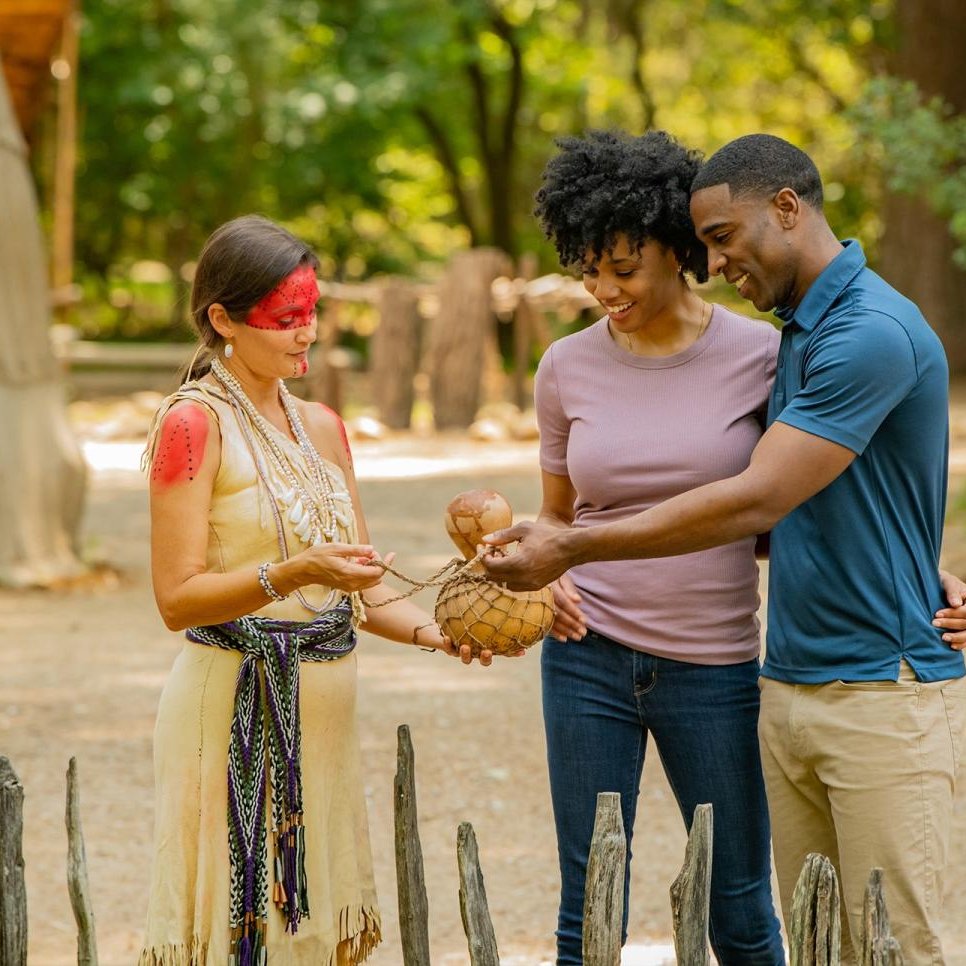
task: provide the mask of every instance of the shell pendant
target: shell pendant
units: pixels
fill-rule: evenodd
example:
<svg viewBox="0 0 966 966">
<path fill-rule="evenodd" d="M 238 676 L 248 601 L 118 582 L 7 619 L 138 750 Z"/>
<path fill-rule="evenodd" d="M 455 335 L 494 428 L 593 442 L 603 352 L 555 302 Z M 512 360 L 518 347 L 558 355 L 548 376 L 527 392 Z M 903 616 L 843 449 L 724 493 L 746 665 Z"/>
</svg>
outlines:
<svg viewBox="0 0 966 966">
<path fill-rule="evenodd" d="M 298 494 L 294 487 L 290 487 L 287 491 L 280 495 L 281 501 L 288 506 L 287 515 L 289 522 L 293 524 L 293 530 L 295 534 L 303 544 L 312 545 L 321 541 L 318 535 L 313 533 L 312 518 L 311 514 L 303 504 L 302 496 Z"/>
</svg>

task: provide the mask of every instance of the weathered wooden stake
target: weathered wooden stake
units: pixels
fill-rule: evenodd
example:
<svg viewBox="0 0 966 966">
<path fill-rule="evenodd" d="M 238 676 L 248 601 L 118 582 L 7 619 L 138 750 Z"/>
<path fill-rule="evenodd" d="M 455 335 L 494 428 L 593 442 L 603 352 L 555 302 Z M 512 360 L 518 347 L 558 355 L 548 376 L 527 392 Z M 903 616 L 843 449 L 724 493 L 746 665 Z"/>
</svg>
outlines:
<svg viewBox="0 0 966 966">
<path fill-rule="evenodd" d="M 68 889 L 73 912 L 78 929 L 77 948 L 78 966 L 97 966 L 97 959 L 95 921 L 90 895 L 85 848 L 80 815 L 79 782 L 75 757 L 70 757 L 67 775 L 67 790 L 65 819 L 68 841 L 67 873 Z"/>
<path fill-rule="evenodd" d="M 708 934 L 713 837 L 713 809 L 711 804 L 698 804 L 695 809 L 686 847 L 684 863 L 679 874 L 670 887 L 673 936 L 677 962 L 683 966 L 705 966 L 709 963 Z"/>
<path fill-rule="evenodd" d="M 839 891 L 836 873 L 830 859 L 817 853 L 810 853 L 806 858 L 793 895 L 791 921 L 788 925 L 789 936 L 790 966 L 839 966 L 841 925 Z"/>
<path fill-rule="evenodd" d="M 395 847 L 399 917 L 404 966 L 430 966 L 428 923 L 428 906 L 422 853 L 418 830 L 415 785 L 414 753 L 408 725 L 400 725 L 397 730 L 397 769 L 394 782 Z"/>
<path fill-rule="evenodd" d="M 499 958 L 495 934 L 490 917 L 476 839 L 472 824 L 465 822 L 459 825 L 457 839 L 457 853 L 460 881 L 459 895 L 461 915 L 468 944 L 471 966 L 499 966 Z"/>
<path fill-rule="evenodd" d="M 883 871 L 879 868 L 872 868 L 865 892 L 863 915 L 863 937 L 860 966 L 903 966 L 904 959 L 899 942 L 892 935 L 883 889 Z"/>
<path fill-rule="evenodd" d="M 583 961 L 586 966 L 619 966 L 622 937 L 626 844 L 620 806 L 620 794 L 615 792 L 598 793 L 594 828 L 587 869 L 583 915 Z"/>
<path fill-rule="evenodd" d="M 22 848 L 23 816 L 23 788 L 8 759 L 0 755 L 0 963 L 4 966 L 27 966 L 27 907 Z"/>
</svg>

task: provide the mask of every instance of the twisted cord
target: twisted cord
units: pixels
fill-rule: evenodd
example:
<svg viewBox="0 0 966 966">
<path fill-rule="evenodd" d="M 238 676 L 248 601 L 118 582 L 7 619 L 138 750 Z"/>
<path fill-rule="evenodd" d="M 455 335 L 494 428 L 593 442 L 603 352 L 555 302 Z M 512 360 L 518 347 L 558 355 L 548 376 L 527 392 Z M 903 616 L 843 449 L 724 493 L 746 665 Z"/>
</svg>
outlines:
<svg viewBox="0 0 966 966">
<path fill-rule="evenodd" d="M 470 570 L 480 562 L 485 555 L 492 552 L 490 548 L 483 548 L 470 560 L 453 558 L 437 571 L 424 580 L 416 580 L 399 571 L 382 561 L 375 561 L 374 565 L 381 567 L 384 571 L 411 585 L 411 589 L 398 595 L 382 601 L 371 603 L 363 597 L 363 603 L 368 608 L 376 608 L 411 597 L 426 588 L 445 585 L 458 577 L 476 583 L 490 583 L 492 579 L 485 575 Z"/>
</svg>

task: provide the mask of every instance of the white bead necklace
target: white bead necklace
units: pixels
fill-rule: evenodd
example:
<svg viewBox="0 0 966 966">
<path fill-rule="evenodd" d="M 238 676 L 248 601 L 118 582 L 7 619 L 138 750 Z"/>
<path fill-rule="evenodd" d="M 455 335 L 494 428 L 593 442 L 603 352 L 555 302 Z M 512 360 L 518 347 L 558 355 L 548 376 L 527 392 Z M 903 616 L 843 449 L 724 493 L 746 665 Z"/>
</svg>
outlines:
<svg viewBox="0 0 966 966">
<path fill-rule="evenodd" d="M 308 480 L 300 476 L 275 437 L 272 427 L 257 409 L 236 379 L 216 357 L 211 364 L 211 373 L 224 388 L 234 408 L 242 410 L 260 438 L 265 452 L 277 473 L 288 485 L 287 490 L 277 496 L 287 509 L 287 514 L 297 536 L 305 545 L 339 541 L 340 531 L 349 532 L 353 519 L 350 493 L 341 489 L 337 490 L 325 464 L 308 437 L 291 396 L 283 382 L 279 380 L 279 398 L 308 470 Z"/>
</svg>

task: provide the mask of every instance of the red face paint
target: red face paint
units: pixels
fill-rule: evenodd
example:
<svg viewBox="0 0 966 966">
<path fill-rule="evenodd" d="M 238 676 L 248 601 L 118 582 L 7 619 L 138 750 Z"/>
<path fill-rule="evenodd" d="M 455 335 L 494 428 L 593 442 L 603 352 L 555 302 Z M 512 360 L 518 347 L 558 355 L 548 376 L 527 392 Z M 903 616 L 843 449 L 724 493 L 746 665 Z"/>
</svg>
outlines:
<svg viewBox="0 0 966 966">
<path fill-rule="evenodd" d="M 310 325 L 315 319 L 317 303 L 320 295 L 314 269 L 309 265 L 302 265 L 280 282 L 278 286 L 265 296 L 250 310 L 245 322 L 253 328 L 283 331 Z"/>
<path fill-rule="evenodd" d="M 204 408 L 189 404 L 167 414 L 164 419 L 151 470 L 151 482 L 164 487 L 193 480 L 200 469 L 203 460 L 209 428 L 209 421 Z"/>
</svg>

